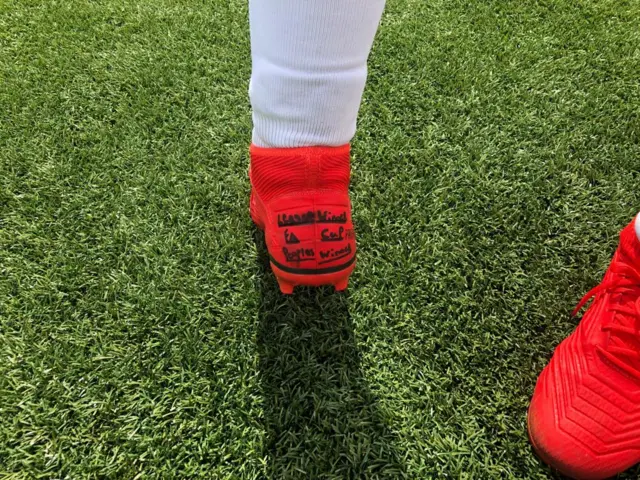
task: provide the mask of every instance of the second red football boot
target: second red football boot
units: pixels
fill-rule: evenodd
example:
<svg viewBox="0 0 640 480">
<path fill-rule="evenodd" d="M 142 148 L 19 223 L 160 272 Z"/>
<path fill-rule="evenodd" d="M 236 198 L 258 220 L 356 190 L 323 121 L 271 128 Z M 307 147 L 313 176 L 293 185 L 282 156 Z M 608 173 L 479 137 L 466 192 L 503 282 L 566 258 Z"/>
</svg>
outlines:
<svg viewBox="0 0 640 480">
<path fill-rule="evenodd" d="M 252 145 L 250 151 L 251 160 L 249 173 L 252 187 L 250 206 L 251 217 L 258 227 L 264 230 L 271 267 L 283 293 L 291 293 L 296 285 L 316 286 L 333 284 L 337 290 L 344 290 L 347 286 L 349 276 L 355 267 L 356 245 L 348 190 L 350 178 L 350 145 L 338 147 L 315 147 L 272 149 Z"/>
<path fill-rule="evenodd" d="M 604 479 L 626 470 L 640 461 L 640 244 L 632 223 L 621 232 L 619 246 L 601 284 L 589 292 L 578 305 L 574 315 L 593 297 L 592 302 L 576 330 L 557 348 L 551 361 L 539 377 L 528 414 L 529 435 L 535 450 L 544 461 L 564 474 L 577 479 Z"/>
</svg>

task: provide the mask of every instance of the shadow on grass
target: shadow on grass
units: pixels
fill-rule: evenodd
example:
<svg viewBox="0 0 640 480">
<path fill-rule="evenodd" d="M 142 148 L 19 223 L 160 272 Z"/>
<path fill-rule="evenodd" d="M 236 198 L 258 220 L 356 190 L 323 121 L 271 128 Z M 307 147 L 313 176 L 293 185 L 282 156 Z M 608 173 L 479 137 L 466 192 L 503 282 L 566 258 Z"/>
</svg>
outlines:
<svg viewBox="0 0 640 480">
<path fill-rule="evenodd" d="M 336 294 L 332 287 L 314 289 L 297 287 L 293 296 L 280 295 L 277 283 L 270 270 L 266 249 L 261 231 L 254 234 L 260 255 L 262 300 L 260 308 L 258 346 L 264 399 L 266 440 L 265 445 L 268 477 L 272 479 L 295 478 L 350 479 L 373 478 L 404 478 L 405 474 L 393 433 L 385 424 L 360 370 L 360 361 L 348 308 L 348 294 Z"/>
</svg>

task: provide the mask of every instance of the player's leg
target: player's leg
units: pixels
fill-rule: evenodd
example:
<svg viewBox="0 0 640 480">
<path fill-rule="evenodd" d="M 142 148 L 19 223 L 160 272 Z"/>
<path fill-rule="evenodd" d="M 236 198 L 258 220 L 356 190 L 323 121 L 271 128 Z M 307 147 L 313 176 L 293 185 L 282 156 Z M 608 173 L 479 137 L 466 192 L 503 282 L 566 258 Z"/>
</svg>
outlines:
<svg viewBox="0 0 640 480">
<path fill-rule="evenodd" d="M 254 126 L 250 173 L 252 186 L 251 213 L 256 224 L 264 230 L 272 268 L 283 292 L 290 293 L 295 285 L 335 285 L 338 290 L 344 289 L 355 264 L 356 247 L 348 191 L 350 169 L 349 144 L 356 130 L 356 121 L 367 74 L 367 60 L 384 7 L 385 0 L 250 0 L 251 47 L 253 68 L 250 89 Z"/>
</svg>

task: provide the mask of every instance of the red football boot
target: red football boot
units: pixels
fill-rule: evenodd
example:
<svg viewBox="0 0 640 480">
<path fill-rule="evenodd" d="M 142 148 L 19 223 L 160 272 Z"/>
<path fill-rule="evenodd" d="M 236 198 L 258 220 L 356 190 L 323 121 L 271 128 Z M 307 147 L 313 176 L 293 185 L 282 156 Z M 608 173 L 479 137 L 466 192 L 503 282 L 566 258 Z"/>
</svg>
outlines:
<svg viewBox="0 0 640 480">
<path fill-rule="evenodd" d="M 568 476 L 579 479 L 604 479 L 626 470 L 640 461 L 640 245 L 632 223 L 621 232 L 619 246 L 601 284 L 589 292 L 577 306 L 574 315 L 592 298 L 594 299 L 576 330 L 557 348 L 551 361 L 539 378 L 528 413 L 528 428 L 531 441 L 539 456 L 547 463 Z"/>
<path fill-rule="evenodd" d="M 348 189 L 350 178 L 350 145 L 338 147 L 312 147 L 279 149 L 263 148 L 252 145 L 250 150 L 251 164 L 249 173 L 252 186 L 250 209 L 252 219 L 264 232 L 271 265 L 283 293 L 290 294 L 297 285 L 317 286 L 324 285 L 334 285 L 337 290 L 344 290 L 347 286 L 349 276 L 355 267 L 356 247 Z"/>
</svg>

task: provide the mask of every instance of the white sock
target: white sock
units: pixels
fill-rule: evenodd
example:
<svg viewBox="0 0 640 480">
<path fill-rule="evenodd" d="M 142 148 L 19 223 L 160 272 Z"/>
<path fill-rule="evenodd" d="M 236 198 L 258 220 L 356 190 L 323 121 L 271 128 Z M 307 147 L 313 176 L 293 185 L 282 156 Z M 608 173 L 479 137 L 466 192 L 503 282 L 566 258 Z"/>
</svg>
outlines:
<svg viewBox="0 0 640 480">
<path fill-rule="evenodd" d="M 635 219 L 635 221 L 634 225 L 637 238 L 640 240 L 640 214 L 638 214 Z"/>
<path fill-rule="evenodd" d="M 249 4 L 253 71 L 249 91 L 253 112 L 253 144 L 264 147 L 339 146 L 350 142 L 355 133 L 357 116 L 367 76 L 367 60 L 386 0 L 250 0 Z"/>
</svg>

